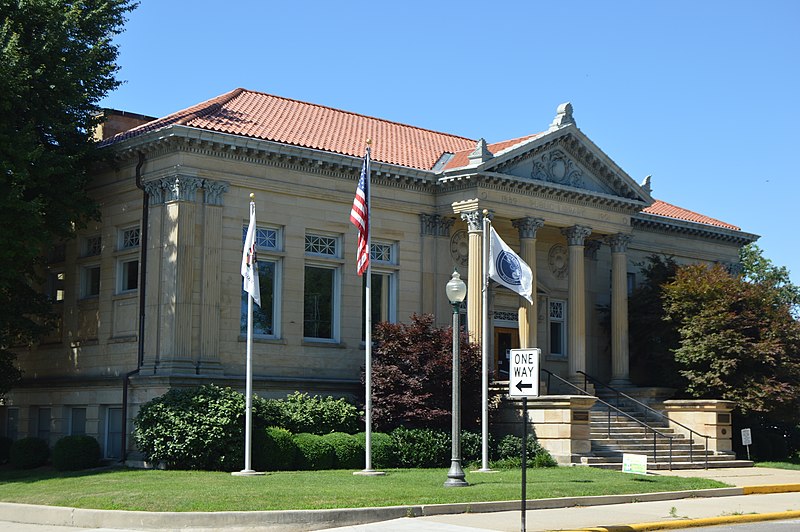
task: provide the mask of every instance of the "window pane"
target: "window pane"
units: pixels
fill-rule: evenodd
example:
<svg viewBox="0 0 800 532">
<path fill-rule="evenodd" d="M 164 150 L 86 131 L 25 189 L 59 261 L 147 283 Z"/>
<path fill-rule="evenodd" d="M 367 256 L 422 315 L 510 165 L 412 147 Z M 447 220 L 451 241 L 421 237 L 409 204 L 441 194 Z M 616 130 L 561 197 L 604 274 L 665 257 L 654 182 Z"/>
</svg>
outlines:
<svg viewBox="0 0 800 532">
<path fill-rule="evenodd" d="M 562 338 L 563 324 L 559 322 L 551 322 L 550 327 L 550 353 L 554 355 L 558 355 L 563 354 L 563 340 Z"/>
<path fill-rule="evenodd" d="M 71 408 L 71 416 L 70 435 L 86 435 L 86 408 Z"/>
<path fill-rule="evenodd" d="M 82 293 L 83 297 L 98 296 L 100 291 L 100 266 L 92 266 L 84 269 L 83 288 Z"/>
<path fill-rule="evenodd" d="M 121 458 L 122 409 L 117 407 L 107 409 L 105 448 L 105 458 Z"/>
<path fill-rule="evenodd" d="M 139 275 L 138 268 L 139 264 L 137 259 L 133 261 L 129 261 L 122 264 L 122 273 L 121 290 L 123 291 L 134 290 L 138 288 L 138 281 Z"/>
<path fill-rule="evenodd" d="M 46 441 L 49 441 L 50 436 L 51 408 L 38 408 L 37 431 L 37 437 Z"/>
<path fill-rule="evenodd" d="M 305 266 L 304 320 L 304 337 L 333 339 L 333 324 L 334 280 L 335 270 L 328 268 Z"/>
<path fill-rule="evenodd" d="M 256 335 L 262 335 L 271 336 L 275 335 L 274 324 L 274 298 L 276 278 L 276 262 L 270 261 L 257 261 L 259 276 L 259 282 L 261 301 L 261 306 L 253 304 L 253 333 Z M 247 330 L 247 318 L 248 294 L 242 289 L 241 318 L 240 330 L 242 334 L 246 334 Z"/>
<path fill-rule="evenodd" d="M 372 273 L 371 280 L 371 324 L 373 332 L 378 323 L 390 320 L 391 290 L 391 279 L 392 275 L 387 273 Z M 366 297 L 366 276 L 362 276 L 362 310 L 361 315 L 363 324 L 365 323 L 366 309 L 365 301 Z M 362 326 L 361 339 L 365 341 L 365 331 L 363 326 Z"/>
<path fill-rule="evenodd" d="M 101 236 L 95 235 L 86 238 L 85 243 L 84 256 L 95 256 L 101 254 L 102 246 Z"/>
</svg>

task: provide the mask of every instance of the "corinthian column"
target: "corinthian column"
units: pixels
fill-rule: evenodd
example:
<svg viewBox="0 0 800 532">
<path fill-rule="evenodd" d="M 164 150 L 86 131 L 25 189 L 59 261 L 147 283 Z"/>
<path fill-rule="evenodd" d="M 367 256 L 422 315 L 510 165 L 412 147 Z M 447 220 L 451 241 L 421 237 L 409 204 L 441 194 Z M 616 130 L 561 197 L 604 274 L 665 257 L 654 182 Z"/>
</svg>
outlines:
<svg viewBox="0 0 800 532">
<path fill-rule="evenodd" d="M 628 308 L 627 285 L 627 258 L 626 254 L 627 246 L 631 239 L 631 235 L 625 234 L 618 234 L 607 237 L 606 241 L 611 246 L 612 256 L 611 332 L 612 350 L 612 384 L 629 384 Z"/>
<path fill-rule="evenodd" d="M 513 225 L 519 232 L 521 257 L 532 270 L 532 304 L 523 298 L 520 299 L 521 304 L 518 313 L 520 348 L 536 347 L 538 345 L 537 330 L 538 325 L 537 320 L 537 292 L 536 231 L 544 225 L 544 220 L 540 218 L 527 217 L 511 221 Z"/>
<path fill-rule="evenodd" d="M 461 218 L 468 223 L 468 263 L 467 296 L 467 324 L 468 332 L 473 342 L 480 343 L 482 334 L 482 314 L 481 310 L 483 281 L 482 260 L 482 219 L 479 210 L 461 213 Z"/>
<path fill-rule="evenodd" d="M 582 382 L 583 377 L 576 372 L 586 370 L 586 325 L 584 247 L 585 238 L 591 234 L 591 228 L 579 225 L 562 229 L 561 233 L 567 237 L 569 253 L 569 260 L 568 273 L 569 277 L 568 288 L 568 355 L 569 379 Z"/>
</svg>

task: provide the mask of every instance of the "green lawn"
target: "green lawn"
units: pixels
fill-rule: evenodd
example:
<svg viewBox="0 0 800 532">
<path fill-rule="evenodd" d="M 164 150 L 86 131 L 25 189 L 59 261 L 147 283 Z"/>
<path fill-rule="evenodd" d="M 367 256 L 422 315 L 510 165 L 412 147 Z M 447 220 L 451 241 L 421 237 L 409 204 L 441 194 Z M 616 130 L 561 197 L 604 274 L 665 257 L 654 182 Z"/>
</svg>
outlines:
<svg viewBox="0 0 800 532">
<path fill-rule="evenodd" d="M 390 470 L 382 477 L 354 476 L 351 471 L 286 472 L 270 473 L 261 477 L 238 477 L 219 472 L 115 469 L 76 473 L 61 473 L 49 470 L 27 471 L 0 471 L 0 501 L 100 509 L 159 511 L 240 511 L 361 507 L 508 500 L 520 499 L 520 470 L 505 470 L 493 473 L 467 472 L 468 488 L 443 488 L 447 469 Z M 582 467 L 528 469 L 527 497 L 531 499 L 592 495 L 656 492 L 723 487 L 721 483 L 705 479 L 661 476 L 642 476 Z"/>
<path fill-rule="evenodd" d="M 758 467 L 762 467 L 797 470 L 800 470 L 800 458 L 796 458 L 788 461 L 776 462 L 757 462 L 755 465 Z"/>
</svg>

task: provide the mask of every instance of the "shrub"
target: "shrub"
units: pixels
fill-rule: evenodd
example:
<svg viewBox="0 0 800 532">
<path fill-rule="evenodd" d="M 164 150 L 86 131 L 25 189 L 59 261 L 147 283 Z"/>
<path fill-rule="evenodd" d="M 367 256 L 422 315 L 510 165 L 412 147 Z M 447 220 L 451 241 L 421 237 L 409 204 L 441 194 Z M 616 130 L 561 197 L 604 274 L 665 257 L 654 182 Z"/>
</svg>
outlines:
<svg viewBox="0 0 800 532">
<path fill-rule="evenodd" d="M 142 406 L 134 421 L 136 429 L 134 435 L 137 446 L 150 461 L 164 463 L 168 468 L 236 471 L 244 465 L 244 440 L 245 396 L 230 388 L 224 388 L 212 385 L 187 389 L 174 389 Z M 264 426 L 263 416 L 269 407 L 264 401 L 253 400 L 253 435 L 258 434 Z"/>
<path fill-rule="evenodd" d="M 522 438 L 514 435 L 506 435 L 500 441 L 497 446 L 496 459 L 497 457 L 499 467 L 517 467 L 521 466 L 522 452 Z M 558 465 L 556 461 L 551 457 L 547 450 L 542 447 L 535 438 L 529 436 L 527 443 L 527 452 L 526 461 L 529 466 L 538 467 L 553 467 Z"/>
<path fill-rule="evenodd" d="M 304 433 L 310 433 L 319 435 L 336 432 L 341 432 L 352 434 L 358 431 L 360 424 L 360 414 L 357 408 L 342 398 L 311 396 L 305 393 L 294 392 L 282 400 L 274 400 L 270 401 L 272 407 L 278 410 L 280 417 L 275 424 L 287 429 L 295 434 Z"/>
<path fill-rule="evenodd" d="M 264 434 L 264 441 L 263 445 L 258 446 L 258 451 L 259 461 L 254 467 L 259 470 L 277 471 L 292 470 L 295 466 L 297 458 L 298 449 L 291 432 L 285 429 L 277 427 L 270 427 L 261 432 Z M 254 464 L 256 463 L 254 452 Z M 254 451 L 256 447 L 254 444 Z"/>
<path fill-rule="evenodd" d="M 49 456 L 49 448 L 47 442 L 40 438 L 34 437 L 28 437 L 15 441 L 11 446 L 9 456 L 9 461 L 15 468 L 24 469 L 30 469 L 45 465 Z"/>
<path fill-rule="evenodd" d="M 482 457 L 482 438 L 481 433 L 469 431 L 462 431 L 461 438 L 461 448 L 462 462 L 465 463 L 480 461 Z M 494 440 L 492 434 L 489 434 L 487 444 L 490 456 L 491 455 L 494 447 Z"/>
<path fill-rule="evenodd" d="M 396 467 L 394 441 L 389 434 L 377 432 L 372 432 L 371 437 L 371 455 L 373 467 L 379 469 Z M 366 449 L 366 434 L 362 432 L 354 436 L 360 443 L 362 448 Z"/>
<path fill-rule="evenodd" d="M 53 466 L 58 470 L 63 471 L 72 471 L 92 468 L 97 466 L 101 457 L 101 451 L 100 446 L 96 439 L 90 436 L 82 435 L 74 435 L 64 437 L 58 440 L 53 448 L 52 459 Z"/>
<path fill-rule="evenodd" d="M 334 468 L 345 469 L 363 469 L 365 465 L 365 446 L 354 436 L 349 434 L 338 432 L 325 434 L 322 438 L 333 446 L 336 460 L 335 461 Z"/>
<path fill-rule="evenodd" d="M 9 457 L 10 449 L 13 443 L 13 439 L 6 437 L 0 437 L 0 465 L 5 463 L 9 461 Z"/>
<path fill-rule="evenodd" d="M 408 428 L 430 428 L 449 429 L 451 421 L 452 393 L 452 331 L 450 327 L 442 328 L 435 327 L 433 315 L 411 315 L 411 324 L 380 323 L 375 326 L 373 358 L 373 417 L 375 429 L 387 431 L 403 425 Z M 468 429 L 478 426 L 481 396 L 481 352 L 479 344 L 471 343 L 465 331 L 460 331 L 460 346 L 462 405 L 462 426 Z M 365 377 L 362 371 L 362 384 Z"/>
<path fill-rule="evenodd" d="M 321 436 L 308 433 L 302 433 L 294 435 L 294 440 L 298 448 L 297 463 L 298 469 L 303 470 L 320 470 L 333 468 L 336 459 L 335 452 L 333 445 L 327 441 Z"/>
<path fill-rule="evenodd" d="M 442 467 L 449 464 L 451 456 L 451 441 L 450 434 L 442 430 L 432 429 L 407 429 L 403 427 L 397 427 L 391 434 L 394 446 L 395 466 L 409 468 L 416 467 L 422 468 L 437 467 Z"/>
</svg>

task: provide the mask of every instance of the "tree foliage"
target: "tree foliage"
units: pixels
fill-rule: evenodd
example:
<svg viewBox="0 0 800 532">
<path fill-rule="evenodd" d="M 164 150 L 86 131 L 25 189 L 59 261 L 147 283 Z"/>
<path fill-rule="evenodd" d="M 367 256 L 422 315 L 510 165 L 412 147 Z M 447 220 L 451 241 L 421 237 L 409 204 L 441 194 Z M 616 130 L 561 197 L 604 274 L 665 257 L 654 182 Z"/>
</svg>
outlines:
<svg viewBox="0 0 800 532">
<path fill-rule="evenodd" d="M 752 284 L 759 284 L 767 286 L 773 290 L 780 301 L 788 305 L 794 318 L 800 318 L 800 286 L 795 285 L 791 282 L 789 270 L 785 267 L 778 267 L 769 259 L 763 256 L 763 252 L 756 244 L 752 243 L 740 248 L 740 261 L 742 268 L 742 275 L 744 280 Z"/>
<path fill-rule="evenodd" d="M 384 322 L 377 325 L 373 337 L 375 344 L 372 354 L 373 360 L 373 394 L 372 399 L 374 424 L 378 430 L 390 430 L 399 426 L 429 428 L 448 428 L 451 422 L 452 392 L 452 329 L 435 327 L 433 315 L 416 315 L 411 315 L 411 323 L 405 324 Z M 470 342 L 466 332 L 460 331 L 461 394 L 462 424 L 465 428 L 476 427 L 480 414 L 481 353 L 479 345 Z"/>
<path fill-rule="evenodd" d="M 628 299 L 630 370 L 632 380 L 639 385 L 648 386 L 667 386 L 682 390 L 687 383 L 679 373 L 673 352 L 679 345 L 679 335 L 675 325 L 666 321 L 662 302 L 663 286 L 674 279 L 678 266 L 672 258 L 651 255 L 641 267 L 642 280 Z"/>
<path fill-rule="evenodd" d="M 32 288 L 41 282 L 40 256 L 55 241 L 70 237 L 85 221 L 98 216 L 97 206 L 86 195 L 90 165 L 99 159 L 92 133 L 99 120 L 98 101 L 121 83 L 115 79 L 117 48 L 110 39 L 121 31 L 125 14 L 136 6 L 129 0 L 0 0 L 0 225 L 3 229 L 0 233 L 0 397 L 20 377 L 13 365 L 14 356 L 8 348 L 33 342 L 48 329 L 49 306 L 46 297 Z"/>
<path fill-rule="evenodd" d="M 798 421 L 798 407 L 800 403 L 800 323 L 790 314 L 790 306 L 775 285 L 767 282 L 749 282 L 742 276 L 732 275 L 719 265 L 711 267 L 697 264 L 679 268 L 674 281 L 664 286 L 665 316 L 677 326 L 680 337 L 680 347 L 675 350 L 675 357 L 687 382 L 687 390 L 692 396 L 700 398 L 720 398 L 734 401 L 742 414 L 759 413 L 775 419 Z"/>
</svg>

